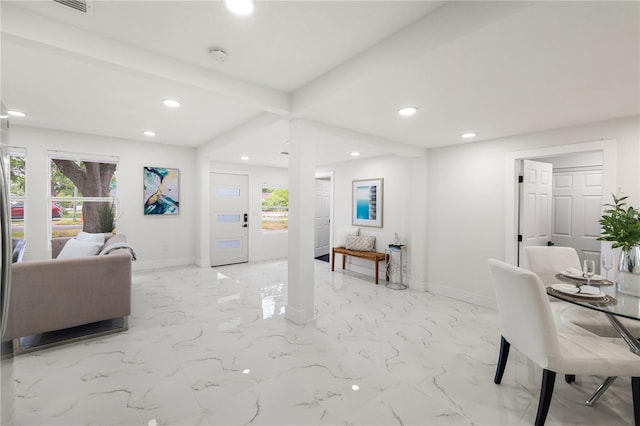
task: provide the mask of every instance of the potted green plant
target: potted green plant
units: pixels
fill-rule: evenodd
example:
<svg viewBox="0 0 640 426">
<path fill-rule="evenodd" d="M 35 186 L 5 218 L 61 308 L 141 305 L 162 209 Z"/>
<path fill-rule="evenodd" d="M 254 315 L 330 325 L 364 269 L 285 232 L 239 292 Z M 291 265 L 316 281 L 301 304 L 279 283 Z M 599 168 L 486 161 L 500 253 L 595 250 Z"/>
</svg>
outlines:
<svg viewBox="0 0 640 426">
<path fill-rule="evenodd" d="M 614 204 L 604 204 L 607 208 L 599 221 L 602 227 L 601 235 L 597 240 L 612 242 L 612 248 L 621 248 L 618 282 L 618 290 L 623 293 L 640 296 L 640 210 L 630 206 L 626 207 L 627 196 L 621 197 L 612 194 Z"/>
</svg>

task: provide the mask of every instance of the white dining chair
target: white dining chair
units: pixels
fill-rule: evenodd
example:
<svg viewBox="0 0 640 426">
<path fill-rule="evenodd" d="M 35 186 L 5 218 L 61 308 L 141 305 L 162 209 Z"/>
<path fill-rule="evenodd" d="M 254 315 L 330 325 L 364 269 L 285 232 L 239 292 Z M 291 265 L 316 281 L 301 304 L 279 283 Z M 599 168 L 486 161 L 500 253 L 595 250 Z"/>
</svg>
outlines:
<svg viewBox="0 0 640 426">
<path fill-rule="evenodd" d="M 528 246 L 523 248 L 523 267 L 532 271 L 541 277 L 543 282 L 554 278 L 556 274 L 570 267 L 582 270 L 582 266 L 578 254 L 575 249 L 571 247 L 553 246 Z"/>
<path fill-rule="evenodd" d="M 510 348 L 512 346 L 543 369 L 541 389 L 535 422 L 536 426 L 544 425 L 549 408 L 554 387 L 556 373 L 571 375 L 583 375 L 624 376 L 631 377 L 631 383 L 635 424 L 640 426 L 640 358 L 626 347 L 613 343 L 608 339 L 587 333 L 574 333 L 565 329 L 554 320 L 544 287 L 539 277 L 533 272 L 513 266 L 498 260 L 490 259 L 488 263 L 494 285 L 498 307 L 501 333 L 501 343 L 494 383 L 500 384 L 504 373 Z"/>
<path fill-rule="evenodd" d="M 523 266 L 539 276 L 544 285 L 560 282 L 554 276 L 569 267 L 582 270 L 579 257 L 575 249 L 571 247 L 553 246 L 528 246 L 523 249 Z M 603 337 L 620 337 L 604 314 L 596 314 L 586 309 L 579 307 L 549 296 L 550 302 L 558 302 L 551 305 L 552 311 L 557 320 L 564 322 L 570 322 Z M 640 337 L 640 322 L 621 318 L 620 320 L 627 329 L 636 337 Z"/>
</svg>

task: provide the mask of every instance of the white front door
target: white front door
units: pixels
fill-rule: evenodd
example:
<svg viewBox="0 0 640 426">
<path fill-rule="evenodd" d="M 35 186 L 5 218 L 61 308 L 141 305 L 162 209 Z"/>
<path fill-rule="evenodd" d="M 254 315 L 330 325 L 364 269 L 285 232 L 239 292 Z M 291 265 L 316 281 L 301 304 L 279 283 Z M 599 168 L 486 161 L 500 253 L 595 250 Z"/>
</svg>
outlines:
<svg viewBox="0 0 640 426">
<path fill-rule="evenodd" d="M 318 257 L 329 253 L 330 237 L 330 201 L 331 181 L 324 179 L 316 179 L 315 223 L 315 244 L 314 257 Z"/>
<path fill-rule="evenodd" d="M 248 176 L 219 173 L 211 173 L 210 180 L 211 195 L 210 212 L 211 227 L 210 242 L 210 264 L 214 266 L 247 262 L 248 258 Z"/>
<path fill-rule="evenodd" d="M 551 240 L 552 198 L 552 178 L 553 168 L 552 164 L 539 162 L 528 160 L 523 160 L 523 166 L 522 171 L 523 181 L 521 186 L 520 199 L 521 204 L 520 211 L 520 233 L 522 240 L 519 245 L 521 251 L 524 246 L 546 246 Z"/>
<path fill-rule="evenodd" d="M 576 248 L 581 261 L 587 259 L 594 260 L 596 265 L 600 265 L 600 242 L 596 240 L 600 235 L 600 226 L 599 222 L 602 212 L 603 176 L 601 167 L 591 168 L 557 169 L 553 171 L 553 221 L 552 240 L 556 245 Z"/>
</svg>

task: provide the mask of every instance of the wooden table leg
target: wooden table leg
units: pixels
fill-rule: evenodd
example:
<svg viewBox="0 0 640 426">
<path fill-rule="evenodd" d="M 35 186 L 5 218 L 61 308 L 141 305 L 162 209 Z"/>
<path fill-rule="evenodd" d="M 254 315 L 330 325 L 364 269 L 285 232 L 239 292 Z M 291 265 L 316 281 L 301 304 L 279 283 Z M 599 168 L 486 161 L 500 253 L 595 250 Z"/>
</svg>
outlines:
<svg viewBox="0 0 640 426">
<path fill-rule="evenodd" d="M 332 249 L 332 256 L 331 265 L 331 269 L 332 273 L 334 271 L 335 255 L 335 251 L 336 250 Z"/>
<path fill-rule="evenodd" d="M 346 257 L 347 257 L 343 252 L 342 257 L 342 268 L 344 271 L 346 264 Z"/>
<path fill-rule="evenodd" d="M 377 257 L 375 259 L 375 282 L 376 286 L 378 284 L 379 274 L 379 268 L 378 270 L 379 265 L 379 261 Z"/>
</svg>

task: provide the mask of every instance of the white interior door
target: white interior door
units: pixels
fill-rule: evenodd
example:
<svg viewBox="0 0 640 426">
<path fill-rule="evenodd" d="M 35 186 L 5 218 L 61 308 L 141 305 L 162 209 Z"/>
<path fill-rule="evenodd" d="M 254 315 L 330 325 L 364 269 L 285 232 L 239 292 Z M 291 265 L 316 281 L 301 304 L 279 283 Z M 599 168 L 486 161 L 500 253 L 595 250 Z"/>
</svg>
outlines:
<svg viewBox="0 0 640 426">
<path fill-rule="evenodd" d="M 594 260 L 599 268 L 600 260 L 600 242 L 596 240 L 600 234 L 600 227 L 599 222 L 602 212 L 603 175 L 601 167 L 584 168 L 557 169 L 553 171 L 553 221 L 552 240 L 556 245 L 576 248 L 581 261 L 585 259 Z"/>
<path fill-rule="evenodd" d="M 330 198 L 331 184 L 330 180 L 322 179 L 316 179 L 315 223 L 315 244 L 314 257 L 318 257 L 330 253 Z"/>
<path fill-rule="evenodd" d="M 211 227 L 210 242 L 210 264 L 214 266 L 247 262 L 248 258 L 248 176 L 218 173 L 211 173 L 210 180 L 211 195 L 210 214 Z"/>
<path fill-rule="evenodd" d="M 522 238 L 520 245 L 520 251 L 523 247 L 532 245 L 539 246 L 547 245 L 551 240 L 552 208 L 552 178 L 553 168 L 552 164 L 527 160 L 523 160 L 523 164 L 522 173 L 523 179 L 520 196 L 521 205 L 520 210 L 520 234 Z"/>
</svg>

